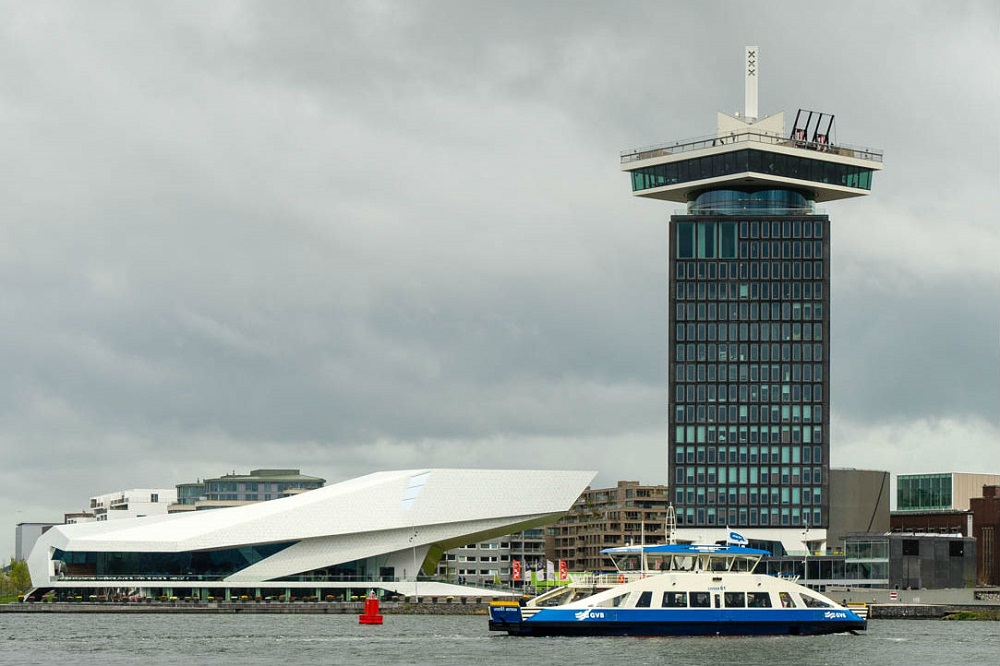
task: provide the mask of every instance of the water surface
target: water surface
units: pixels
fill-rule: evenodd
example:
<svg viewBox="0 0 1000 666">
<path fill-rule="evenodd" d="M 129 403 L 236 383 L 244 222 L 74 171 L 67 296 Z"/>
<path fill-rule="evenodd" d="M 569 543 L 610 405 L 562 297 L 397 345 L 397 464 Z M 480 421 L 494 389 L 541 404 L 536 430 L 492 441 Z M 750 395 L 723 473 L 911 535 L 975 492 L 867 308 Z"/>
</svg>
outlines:
<svg viewBox="0 0 1000 666">
<path fill-rule="evenodd" d="M 957 622 L 898 620 L 872 620 L 867 634 L 812 637 L 684 638 L 524 638 L 486 631 L 486 616 L 386 616 L 383 626 L 360 626 L 353 615 L 226 615 L 0 614 L 0 664 L 62 664 L 76 666 L 125 664 L 166 665 L 342 664 L 359 665 L 433 664 L 437 665 L 554 664 L 633 666 L 669 664 L 673 666 L 712 664 L 752 665 L 759 664 L 913 666 L 919 664 L 997 665 L 1000 661 L 1000 624 L 993 622 Z"/>
</svg>

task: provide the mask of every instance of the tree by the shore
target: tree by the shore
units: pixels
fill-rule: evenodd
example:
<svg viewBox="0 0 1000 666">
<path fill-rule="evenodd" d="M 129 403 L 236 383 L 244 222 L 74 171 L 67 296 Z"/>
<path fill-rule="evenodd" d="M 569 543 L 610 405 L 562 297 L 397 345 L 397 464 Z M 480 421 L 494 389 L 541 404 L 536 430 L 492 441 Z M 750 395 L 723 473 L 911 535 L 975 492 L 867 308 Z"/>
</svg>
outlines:
<svg viewBox="0 0 1000 666">
<path fill-rule="evenodd" d="M 16 560 L 12 558 L 8 567 L 0 571 L 0 597 L 6 596 L 24 594 L 31 586 L 31 582 L 30 575 L 27 564 L 24 560 Z"/>
</svg>

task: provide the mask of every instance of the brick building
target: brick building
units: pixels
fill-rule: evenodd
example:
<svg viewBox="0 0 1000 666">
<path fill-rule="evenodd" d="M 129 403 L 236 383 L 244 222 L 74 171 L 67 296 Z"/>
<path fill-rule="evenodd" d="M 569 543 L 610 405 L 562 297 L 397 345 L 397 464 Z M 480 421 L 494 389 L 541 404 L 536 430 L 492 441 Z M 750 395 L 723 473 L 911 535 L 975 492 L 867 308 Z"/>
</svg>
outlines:
<svg viewBox="0 0 1000 666">
<path fill-rule="evenodd" d="M 893 511 L 890 516 L 890 528 L 892 532 L 953 534 L 960 534 L 967 537 L 974 536 L 974 519 L 973 512 L 968 510 L 944 510 L 940 511 Z"/>
<path fill-rule="evenodd" d="M 1000 586 L 1000 550 L 997 546 L 996 538 L 1000 528 L 1000 485 L 988 485 L 983 487 L 982 497 L 970 499 L 970 508 L 973 515 L 973 529 L 977 544 L 977 581 L 979 585 Z"/>
<path fill-rule="evenodd" d="M 600 550 L 643 542 L 649 545 L 665 543 L 665 518 L 669 502 L 667 485 L 642 485 L 637 481 L 619 481 L 616 487 L 584 490 L 568 513 L 546 530 L 546 558 L 554 561 L 565 560 L 570 571 L 598 571 L 612 568 L 610 560 Z"/>
</svg>

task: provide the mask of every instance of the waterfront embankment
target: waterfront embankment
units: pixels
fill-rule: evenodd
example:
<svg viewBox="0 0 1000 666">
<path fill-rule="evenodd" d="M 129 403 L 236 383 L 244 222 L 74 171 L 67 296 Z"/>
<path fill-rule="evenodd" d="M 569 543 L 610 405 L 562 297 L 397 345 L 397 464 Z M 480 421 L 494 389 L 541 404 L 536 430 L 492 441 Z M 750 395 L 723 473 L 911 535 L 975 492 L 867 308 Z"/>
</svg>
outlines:
<svg viewBox="0 0 1000 666">
<path fill-rule="evenodd" d="M 37 602 L 0 605 L 0 613 L 145 614 L 246 614 L 359 615 L 363 609 L 363 604 L 355 602 L 223 602 Z M 872 620 L 893 620 L 902 619 L 923 620 L 952 619 L 1000 620 L 1000 602 L 973 604 L 918 604 L 890 603 L 869 605 L 868 618 Z M 379 607 L 384 615 L 487 615 L 488 601 L 470 599 L 466 603 L 454 602 L 383 602 Z"/>
<path fill-rule="evenodd" d="M 154 613 L 187 614 L 305 614 L 360 615 L 363 610 L 363 602 L 287 602 L 223 601 L 173 602 L 145 601 L 99 602 L 78 601 L 74 602 L 38 602 L 16 603 L 0 605 L 0 613 L 107 613 L 111 614 L 134 613 L 143 614 Z M 463 603 L 460 599 L 417 603 L 388 601 L 380 603 L 380 611 L 387 615 L 488 615 L 488 599 L 470 598 Z"/>
<path fill-rule="evenodd" d="M 834 600 L 842 603 L 853 602 L 863 602 L 870 605 L 940 605 L 963 606 L 1000 606 L 1000 588 L 992 587 L 924 589 L 902 590 L 831 586 L 822 593 Z"/>
<path fill-rule="evenodd" d="M 918 619 L 930 620 L 945 619 L 968 620 L 1000 620 L 1000 604 L 953 605 L 949 604 L 900 604 L 875 604 L 869 606 L 868 618 L 873 620 L 886 619 Z"/>
</svg>

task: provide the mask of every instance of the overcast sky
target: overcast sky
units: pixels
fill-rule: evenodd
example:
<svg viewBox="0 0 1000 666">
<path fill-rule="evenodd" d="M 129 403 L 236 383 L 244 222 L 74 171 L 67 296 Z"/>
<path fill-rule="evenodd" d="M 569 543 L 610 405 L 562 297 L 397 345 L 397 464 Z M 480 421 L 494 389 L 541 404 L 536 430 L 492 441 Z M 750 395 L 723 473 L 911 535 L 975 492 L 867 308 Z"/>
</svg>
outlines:
<svg viewBox="0 0 1000 666">
<path fill-rule="evenodd" d="M 261 467 L 293 467 L 333 482 L 381 469 L 433 466 L 598 469 L 597 484 L 665 482 L 667 403 L 667 219 L 680 205 L 634 198 L 618 164 L 620 150 L 713 133 L 716 112 L 742 109 L 744 45 L 761 46 L 760 112 L 793 114 L 799 107 L 835 113 L 838 142 L 885 149 L 885 164 L 868 198 L 827 204 L 833 228 L 832 464 L 910 472 L 1000 472 L 1000 145 L 998 9 L 996 2 L 630 2 L 403 2 L 1 3 L 0 28 L 0 557 L 12 555 L 16 522 L 57 521 L 99 492 L 162 486 Z"/>
</svg>

